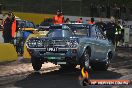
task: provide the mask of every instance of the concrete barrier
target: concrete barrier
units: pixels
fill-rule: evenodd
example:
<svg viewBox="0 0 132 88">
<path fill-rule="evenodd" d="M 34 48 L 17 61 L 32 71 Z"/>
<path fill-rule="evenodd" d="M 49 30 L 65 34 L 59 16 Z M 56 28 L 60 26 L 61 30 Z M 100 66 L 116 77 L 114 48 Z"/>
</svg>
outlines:
<svg viewBox="0 0 132 88">
<path fill-rule="evenodd" d="M 12 45 L 14 44 L 6 43 L 0 43 L 0 62 L 13 61 L 18 59 L 18 56 L 14 46 Z"/>
</svg>

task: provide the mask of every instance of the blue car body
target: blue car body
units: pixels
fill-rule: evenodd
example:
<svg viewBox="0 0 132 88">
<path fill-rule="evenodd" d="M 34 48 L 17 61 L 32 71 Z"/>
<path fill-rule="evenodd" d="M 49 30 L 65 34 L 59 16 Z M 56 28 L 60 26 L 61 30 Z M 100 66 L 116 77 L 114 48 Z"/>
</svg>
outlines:
<svg viewBox="0 0 132 88">
<path fill-rule="evenodd" d="M 59 62 L 74 63 L 79 64 L 79 62 L 85 51 L 85 50 L 89 48 L 90 52 L 90 63 L 95 62 L 105 62 L 107 59 L 109 52 L 112 56 L 110 57 L 113 57 L 115 52 L 114 44 L 113 46 L 111 42 L 108 41 L 108 40 L 105 36 L 101 31 L 97 25 L 92 25 L 94 26 L 90 29 L 89 29 L 82 24 L 81 25 L 76 28 L 70 28 L 70 26 L 65 24 L 63 25 L 54 25 L 50 27 L 50 30 L 46 37 L 38 38 L 31 38 L 27 43 L 27 47 L 32 57 L 33 56 L 40 58 L 45 61 L 49 61 L 55 63 Z M 79 27 L 79 29 L 77 28 Z"/>
</svg>

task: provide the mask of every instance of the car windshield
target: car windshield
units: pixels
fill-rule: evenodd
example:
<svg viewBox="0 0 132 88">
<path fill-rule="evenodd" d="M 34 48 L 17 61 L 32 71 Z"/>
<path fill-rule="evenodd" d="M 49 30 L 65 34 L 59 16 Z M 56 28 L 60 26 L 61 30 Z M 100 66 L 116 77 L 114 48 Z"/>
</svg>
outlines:
<svg viewBox="0 0 132 88">
<path fill-rule="evenodd" d="M 75 31 L 74 29 L 74 34 L 80 36 L 87 36 L 88 34 L 88 30 L 86 29 L 76 29 Z"/>
<path fill-rule="evenodd" d="M 87 36 L 88 34 L 88 29 L 83 25 L 69 25 L 70 29 L 71 28 L 75 35 L 80 36 Z"/>
<path fill-rule="evenodd" d="M 52 28 L 47 35 L 47 37 L 71 37 L 72 35 L 72 31 L 68 30 L 56 29 L 52 30 Z"/>
</svg>

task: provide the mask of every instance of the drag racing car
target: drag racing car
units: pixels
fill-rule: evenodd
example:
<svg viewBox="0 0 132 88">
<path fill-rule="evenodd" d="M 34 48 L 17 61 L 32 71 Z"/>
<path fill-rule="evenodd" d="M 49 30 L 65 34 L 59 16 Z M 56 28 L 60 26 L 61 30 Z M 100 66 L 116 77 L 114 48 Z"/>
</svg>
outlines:
<svg viewBox="0 0 132 88">
<path fill-rule="evenodd" d="M 109 42 L 105 36 L 104 36 L 100 30 L 100 29 L 96 24 L 90 29 L 83 27 L 75 29 L 72 31 L 74 29 L 69 28 L 67 25 L 63 24 L 61 25 L 54 25 L 50 26 L 50 30 L 46 37 L 36 38 L 30 38 L 26 43 L 27 48 L 31 56 L 31 60 L 33 68 L 33 69 L 37 71 L 41 69 L 43 63 L 46 62 L 51 62 L 55 64 L 59 64 L 62 68 L 66 68 L 71 69 L 76 67 L 76 65 L 80 65 L 80 67 L 85 67 L 87 70 L 90 67 L 95 70 L 107 70 L 111 60 L 113 58 L 115 51 L 115 49 L 111 42 Z"/>
</svg>

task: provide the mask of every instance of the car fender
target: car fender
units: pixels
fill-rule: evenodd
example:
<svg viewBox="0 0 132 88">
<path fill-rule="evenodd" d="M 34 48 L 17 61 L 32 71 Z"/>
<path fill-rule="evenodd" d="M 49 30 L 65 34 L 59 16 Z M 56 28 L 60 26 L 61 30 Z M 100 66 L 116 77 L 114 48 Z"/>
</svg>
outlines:
<svg viewBox="0 0 132 88">
<path fill-rule="evenodd" d="M 92 49 L 91 44 L 87 43 L 89 44 L 80 44 L 78 48 L 78 59 L 79 57 L 80 59 L 87 47 L 90 47 L 91 51 L 91 55 L 92 53 Z"/>
<path fill-rule="evenodd" d="M 109 52 L 110 53 L 112 54 L 112 58 L 110 59 L 113 59 L 115 55 L 115 50 L 114 52 L 115 49 L 111 47 L 109 47 L 106 53 L 105 59 L 103 60 L 106 60 L 108 56 Z"/>
</svg>

